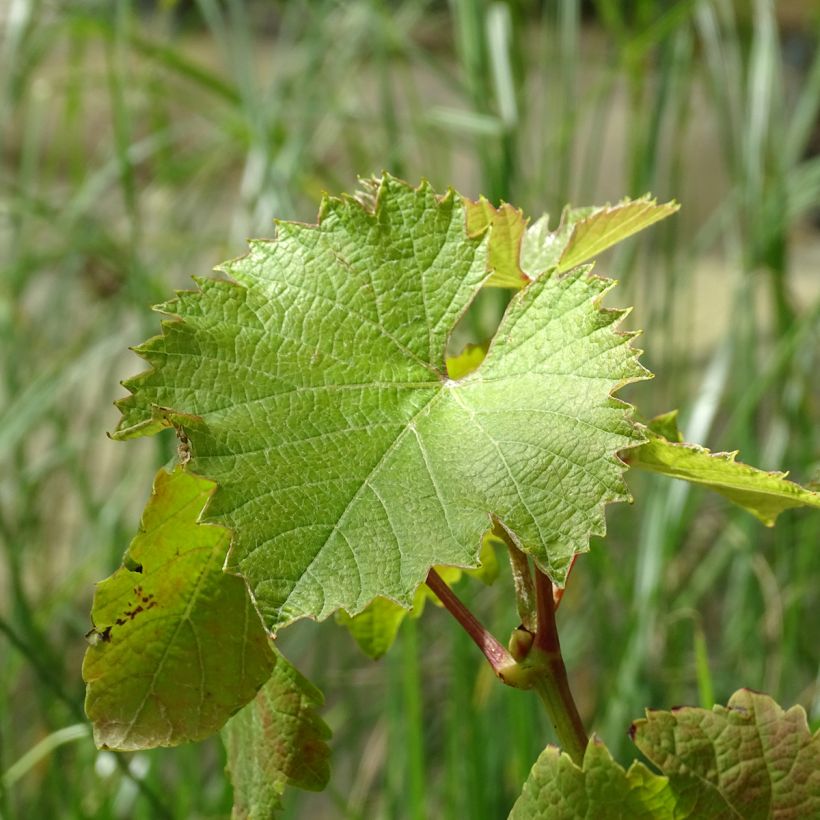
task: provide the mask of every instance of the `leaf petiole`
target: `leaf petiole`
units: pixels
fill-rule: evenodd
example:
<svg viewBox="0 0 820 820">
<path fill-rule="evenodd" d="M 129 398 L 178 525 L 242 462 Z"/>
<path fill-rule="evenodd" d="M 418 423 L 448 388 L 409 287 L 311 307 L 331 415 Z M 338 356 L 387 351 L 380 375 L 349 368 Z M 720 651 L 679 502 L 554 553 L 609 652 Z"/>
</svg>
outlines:
<svg viewBox="0 0 820 820">
<path fill-rule="evenodd" d="M 430 569 L 426 582 L 428 586 L 435 594 L 444 606 L 454 617 L 482 652 L 498 677 L 504 682 L 514 685 L 509 679 L 507 673 L 518 665 L 505 647 L 483 625 L 464 604 L 434 569 Z"/>
</svg>

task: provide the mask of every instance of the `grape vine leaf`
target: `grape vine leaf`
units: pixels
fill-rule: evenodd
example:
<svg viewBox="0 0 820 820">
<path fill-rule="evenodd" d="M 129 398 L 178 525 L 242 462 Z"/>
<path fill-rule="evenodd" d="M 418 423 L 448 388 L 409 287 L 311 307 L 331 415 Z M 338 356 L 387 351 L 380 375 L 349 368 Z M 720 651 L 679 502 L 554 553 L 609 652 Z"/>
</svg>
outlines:
<svg viewBox="0 0 820 820">
<path fill-rule="evenodd" d="M 633 762 L 627 772 L 615 762 L 606 747 L 594 737 L 586 748 L 582 769 L 569 756 L 554 746 L 549 746 L 543 751 L 534 765 L 524 787 L 509 816 L 511 820 L 576 820 L 582 818 L 594 818 L 598 820 L 675 820 L 675 800 L 666 777 L 656 775 L 640 762 Z"/>
<path fill-rule="evenodd" d="M 177 467 L 171 473 L 160 469 L 138 533 L 127 550 L 122 567 L 96 587 L 88 647 L 83 665 L 83 677 L 87 684 L 86 711 L 93 724 L 96 745 L 117 750 L 134 750 L 201 740 L 219 730 L 228 718 L 253 698 L 274 667 L 265 631 L 242 580 L 222 571 L 231 533 L 222 526 L 198 523 L 199 517 L 216 484 Z"/>
<path fill-rule="evenodd" d="M 485 357 L 488 349 L 488 345 L 467 344 L 458 355 L 446 357 L 446 367 L 449 378 L 456 380 L 460 379 L 477 369 Z"/>
<path fill-rule="evenodd" d="M 402 623 L 407 615 L 420 616 L 424 604 L 423 587 L 419 587 L 414 598 L 413 606 L 410 611 L 389 599 L 378 596 L 361 612 L 353 617 L 343 610 L 338 610 L 335 614 L 336 622 L 347 629 L 361 650 L 373 660 L 378 660 L 389 650 L 395 641 Z"/>
<path fill-rule="evenodd" d="M 726 706 L 716 706 L 712 709 L 682 708 L 670 711 L 647 711 L 647 717 L 632 724 L 631 735 L 638 748 L 669 777 L 669 785 L 676 798 L 679 816 L 756 819 L 771 818 L 782 820 L 820 816 L 820 731 L 810 734 L 805 711 L 800 705 L 784 710 L 768 696 L 744 689 L 733 694 Z"/>
<path fill-rule="evenodd" d="M 565 212 L 558 233 L 561 234 L 571 226 L 567 242 L 557 263 L 558 272 L 567 271 L 593 258 L 612 246 L 676 212 L 680 206 L 675 201 L 659 204 L 648 195 L 636 200 L 625 200 L 615 205 L 595 208 L 571 209 Z"/>
<path fill-rule="evenodd" d="M 565 209 L 558 227 L 550 231 L 548 215 L 544 215 L 529 226 L 521 240 L 520 266 L 525 276 L 533 280 L 548 270 L 556 270 L 561 273 L 588 261 L 619 242 L 673 214 L 680 208 L 674 201 L 658 204 L 653 198 L 646 196 L 636 200 L 625 200 L 613 206 L 570 208 Z"/>
<path fill-rule="evenodd" d="M 444 352 L 450 329 L 494 270 L 490 264 L 493 224 L 473 237 L 466 230 L 466 202 L 452 191 L 439 198 L 425 182 L 416 189 L 384 175 L 369 208 L 352 197 L 324 199 L 316 226 L 279 222 L 276 240 L 252 242 L 249 254 L 222 267 L 233 281 L 198 279 L 199 289 L 158 308 L 174 318 L 163 322 L 163 333 L 136 349 L 152 367 L 125 384 L 133 394 L 119 403 L 123 417 L 114 437 L 127 438 L 174 426 L 189 441 L 190 469 L 218 483 L 205 519 L 228 526 L 234 534 L 227 568 L 245 576 L 264 623 L 275 630 L 301 617 L 325 618 L 340 607 L 355 616 L 379 595 L 408 608 L 432 565 L 476 567 L 482 534 L 495 516 L 553 580 L 562 585 L 572 556 L 588 549 L 590 534 L 604 534 L 604 504 L 628 498 L 617 452 L 642 441 L 626 405 L 612 396 L 623 384 L 647 377 L 625 335 L 614 329 L 624 312 L 601 309 L 600 301 L 612 283 L 591 275 L 588 267 L 531 282 L 515 295 L 479 369 L 455 381 L 446 375 Z"/>
<path fill-rule="evenodd" d="M 521 245 L 526 229 L 526 223 L 521 211 L 506 203 L 497 208 L 493 207 L 486 198 L 482 197 L 476 202 L 465 200 L 467 235 L 474 238 L 487 233 L 490 238 L 488 246 L 488 262 L 491 273 L 484 285 L 488 286 L 517 288 L 524 287 L 530 279 L 520 266 Z"/>
<path fill-rule="evenodd" d="M 528 227 L 521 244 L 521 267 L 528 278 L 533 279 L 537 278 L 539 274 L 555 269 L 570 237 L 572 225 L 563 223 L 554 231 L 550 229 L 549 220 L 549 215 L 545 214 Z"/>
<path fill-rule="evenodd" d="M 579 820 L 584 817 L 604 820 L 712 818 L 722 820 L 777 818 L 787 820 L 820 816 L 820 730 L 811 736 L 805 712 L 799 705 L 785 711 L 768 696 L 741 689 L 730 698 L 727 706 L 716 706 L 711 710 L 687 707 L 664 711 L 647 710 L 647 717 L 632 724 L 630 734 L 638 747 L 662 774 L 658 776 L 637 761 L 626 772 L 614 761 L 604 746 L 594 738 L 587 747 L 582 768 L 555 747 L 549 747 L 539 756 L 510 815 L 513 820 Z"/>
<path fill-rule="evenodd" d="M 287 785 L 318 792 L 327 786 L 330 772 L 328 739 L 331 731 L 316 711 L 323 703 L 322 693 L 297 671 L 279 651 L 274 649 L 275 663 L 272 675 L 253 700 L 226 724 L 221 733 L 227 752 L 227 770 L 234 789 L 233 818 L 269 818 L 282 808 L 281 797 Z"/>
<path fill-rule="evenodd" d="M 677 410 L 650 420 L 647 429 L 647 442 L 624 453 L 623 457 L 629 466 L 654 472 L 706 486 L 754 515 L 767 526 L 773 526 L 778 515 L 787 509 L 805 506 L 820 508 L 820 494 L 787 480 L 787 472 L 767 472 L 736 461 L 737 452 L 713 453 L 701 446 L 684 442 L 677 426 Z"/>
</svg>

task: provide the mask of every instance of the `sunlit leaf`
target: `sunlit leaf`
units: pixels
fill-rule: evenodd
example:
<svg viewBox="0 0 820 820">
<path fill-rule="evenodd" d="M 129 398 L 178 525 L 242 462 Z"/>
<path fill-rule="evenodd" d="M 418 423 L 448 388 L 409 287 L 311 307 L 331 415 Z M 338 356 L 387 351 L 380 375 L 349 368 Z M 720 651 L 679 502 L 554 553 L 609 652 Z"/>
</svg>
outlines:
<svg viewBox="0 0 820 820">
<path fill-rule="evenodd" d="M 614 330 L 623 313 L 601 309 L 600 300 L 611 284 L 580 268 L 563 277 L 542 278 L 527 285 L 513 298 L 483 362 L 460 380 L 448 377 L 444 358 L 448 334 L 493 269 L 495 218 L 488 218 L 483 234 L 468 231 L 464 200 L 451 192 L 440 198 L 426 184 L 415 189 L 386 176 L 365 197 L 373 209 L 349 197 L 324 200 L 318 226 L 279 222 L 276 241 L 254 241 L 249 255 L 223 266 L 233 281 L 198 280 L 199 288 L 160 308 L 176 318 L 163 323 L 163 333 L 138 349 L 153 368 L 126 383 L 133 395 L 119 403 L 124 416 L 115 437 L 125 438 L 172 425 L 188 440 L 189 468 L 219 484 L 206 517 L 234 531 L 228 566 L 244 575 L 267 625 L 275 629 L 305 616 L 323 619 L 340 608 L 355 616 L 379 595 L 408 608 L 432 565 L 477 567 L 482 536 L 495 516 L 556 583 L 563 583 L 572 555 L 588 549 L 590 535 L 604 533 L 604 505 L 628 497 L 616 452 L 641 440 L 626 405 L 611 396 L 623 384 L 646 377 L 624 335 Z"/>
<path fill-rule="evenodd" d="M 446 367 L 448 375 L 451 379 L 456 380 L 460 379 L 476 370 L 486 356 L 487 350 L 487 345 L 468 344 L 458 355 L 446 357 Z"/>
<path fill-rule="evenodd" d="M 488 263 L 492 274 L 484 284 L 497 287 L 521 288 L 527 284 L 528 278 L 520 266 L 521 244 L 526 228 L 526 224 L 522 212 L 505 203 L 496 209 L 483 196 L 477 203 L 469 200 L 464 201 L 468 237 L 477 237 L 487 234 L 489 238 L 488 249 Z"/>
<path fill-rule="evenodd" d="M 680 208 L 676 202 L 659 204 L 648 196 L 635 200 L 626 200 L 616 205 L 592 209 L 579 209 L 565 212 L 559 232 L 565 232 L 571 224 L 571 230 L 557 265 L 559 272 L 566 271 L 593 258 L 612 246 L 674 213 Z"/>
</svg>

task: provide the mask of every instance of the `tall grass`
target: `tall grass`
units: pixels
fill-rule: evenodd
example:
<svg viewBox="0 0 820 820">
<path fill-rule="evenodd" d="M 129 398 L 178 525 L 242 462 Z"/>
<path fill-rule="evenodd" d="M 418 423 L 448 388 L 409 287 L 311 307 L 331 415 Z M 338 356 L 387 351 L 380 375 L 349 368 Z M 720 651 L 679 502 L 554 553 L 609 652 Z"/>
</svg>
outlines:
<svg viewBox="0 0 820 820">
<path fill-rule="evenodd" d="M 588 18 L 580 2 L 297 0 L 285 3 L 200 0 L 184 12 L 173 3 L 11 1 L 0 28 L 0 586 L 0 816 L 5 817 L 216 817 L 231 807 L 219 743 L 126 756 L 97 753 L 84 726 L 80 663 L 93 583 L 115 568 L 136 524 L 154 469 L 172 454 L 163 438 L 120 446 L 104 436 L 115 424 L 116 381 L 141 367 L 125 349 L 157 330 L 147 306 L 243 248 L 247 236 L 270 234 L 272 217 L 312 219 L 321 190 L 346 191 L 360 175 L 387 170 L 522 205 L 532 214 L 650 191 L 684 202 L 682 215 L 600 265 L 622 281 L 619 303 L 633 302 L 657 380 L 626 395 L 649 414 L 680 405 L 686 434 L 716 449 L 741 447 L 743 456 L 770 469 L 789 467 L 802 480 L 818 470 L 817 372 L 820 299 L 817 277 L 799 266 L 818 241 L 804 217 L 820 203 L 820 160 L 805 157 L 820 106 L 819 21 L 806 18 L 801 36 L 813 55 L 798 77 L 788 60 L 773 3 L 596 1 Z M 626 755 L 625 727 L 645 707 L 721 700 L 742 683 L 819 712 L 818 648 L 805 627 L 818 619 L 819 517 L 787 512 L 773 531 L 688 487 L 635 477 L 636 505 L 610 511 L 610 536 L 579 562 L 559 617 L 570 673 L 585 718 L 619 754 Z M 533 697 L 496 686 L 468 640 L 433 607 L 421 622 L 405 628 L 391 657 L 377 666 L 361 658 L 333 625 L 301 624 L 284 634 L 285 652 L 327 692 L 336 768 L 330 789 L 322 795 L 288 794 L 288 816 L 502 817 L 534 758 L 551 736 Z M 502 636 L 515 626 L 508 584 L 460 591 Z M 485 334 L 505 302 L 495 295 L 471 328 Z"/>
</svg>

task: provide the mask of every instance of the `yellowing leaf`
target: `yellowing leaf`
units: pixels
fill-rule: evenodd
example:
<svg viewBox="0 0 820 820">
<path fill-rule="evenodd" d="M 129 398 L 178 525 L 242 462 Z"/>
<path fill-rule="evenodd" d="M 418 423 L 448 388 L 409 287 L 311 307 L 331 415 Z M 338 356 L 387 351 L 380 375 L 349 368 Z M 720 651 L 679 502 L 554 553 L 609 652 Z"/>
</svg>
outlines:
<svg viewBox="0 0 820 820">
<path fill-rule="evenodd" d="M 232 713 L 251 700 L 270 673 L 274 662 L 265 632 L 241 579 L 222 572 L 231 534 L 224 527 L 198 523 L 202 511 L 214 491 L 215 484 L 177 467 L 171 474 L 162 469 L 156 476 L 153 494 L 145 510 L 140 531 L 126 553 L 123 567 L 97 586 L 92 612 L 93 624 L 82 672 L 87 686 L 86 711 L 93 724 L 95 742 L 102 747 L 127 750 L 176 745 L 205 738 L 219 730 Z"/>
<path fill-rule="evenodd" d="M 446 367 L 448 375 L 451 379 L 456 380 L 460 379 L 476 370 L 486 356 L 487 348 L 482 345 L 468 344 L 457 356 L 451 356 L 446 358 Z"/>
<path fill-rule="evenodd" d="M 485 283 L 487 286 L 517 288 L 525 286 L 528 280 L 519 263 L 521 244 L 526 228 L 526 224 L 522 212 L 503 202 L 497 210 L 483 197 L 476 202 L 465 199 L 467 233 L 469 237 L 478 237 L 486 232 L 489 236 L 488 263 L 492 274 Z"/>
</svg>

